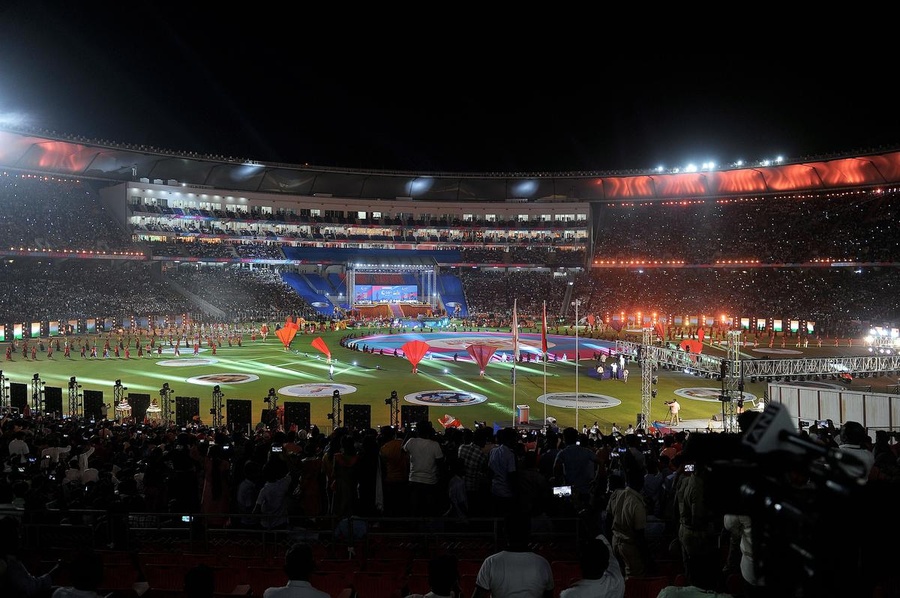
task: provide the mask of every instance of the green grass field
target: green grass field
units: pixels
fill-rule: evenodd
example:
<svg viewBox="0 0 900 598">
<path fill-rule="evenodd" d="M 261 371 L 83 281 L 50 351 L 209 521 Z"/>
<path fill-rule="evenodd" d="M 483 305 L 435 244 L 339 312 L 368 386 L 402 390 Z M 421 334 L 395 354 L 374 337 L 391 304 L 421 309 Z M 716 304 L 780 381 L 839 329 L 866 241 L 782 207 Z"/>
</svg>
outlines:
<svg viewBox="0 0 900 598">
<path fill-rule="evenodd" d="M 409 361 L 402 357 L 365 353 L 341 347 L 340 340 L 347 331 L 295 336 L 289 352 L 272 333 L 266 341 L 245 336 L 242 346 L 220 348 L 215 356 L 205 346 L 199 357 L 218 360 L 213 364 L 165 368 L 160 362 L 192 359 L 192 348 L 183 349 L 180 358 L 171 355 L 137 358 L 133 348 L 130 359 L 82 359 L 75 350 L 69 360 L 56 351 L 51 359 L 39 351 L 37 360 L 25 359 L 18 352 L 12 361 L 4 361 L 2 371 L 8 382 L 28 384 L 28 403 L 32 403 L 32 379 L 36 373 L 47 387 L 62 387 L 63 411 L 68 412 L 68 382 L 73 375 L 84 390 L 102 391 L 105 403 L 113 403 L 113 385 L 118 378 L 130 393 L 145 393 L 156 399 L 163 384 L 169 383 L 174 396 L 199 397 L 202 423 L 212 424 L 213 383 L 187 382 L 192 377 L 220 374 L 251 374 L 259 379 L 239 384 L 220 382 L 224 405 L 230 399 L 251 399 L 253 424 L 259 423 L 269 389 L 301 384 L 329 384 L 327 359 L 310 343 L 320 336 L 330 350 L 335 364 L 334 384 L 349 385 L 357 390 L 342 393 L 342 407 L 358 404 L 371 405 L 371 426 L 376 427 L 390 423 L 390 406 L 384 402 L 395 389 L 403 406 L 405 395 L 423 391 L 452 390 L 485 395 L 485 402 L 467 406 L 429 406 L 429 419 L 437 426 L 440 417 L 450 414 L 468 428 L 476 421 L 511 423 L 515 405 L 529 405 L 531 423 L 543 423 L 545 416 L 556 417 L 560 426 L 576 425 L 576 409 L 542 404 L 537 398 L 546 393 L 578 392 L 610 396 L 622 402 L 610 408 L 579 408 L 577 415 L 577 427 L 597 421 L 604 432 L 615 422 L 623 428 L 641 412 L 641 370 L 636 363 L 629 364 L 629 382 L 599 380 L 592 375 L 594 360 L 582 360 L 576 387 L 576 368 L 574 362 L 548 363 L 545 376 L 543 363 L 516 364 L 516 386 L 511 385 L 510 364 L 490 363 L 481 378 L 478 366 L 470 360 L 422 359 L 415 375 Z M 721 382 L 667 370 L 658 371 L 657 397 L 652 401 L 651 421 L 665 420 L 668 411 L 664 401 L 673 398 L 676 389 L 697 387 L 720 388 Z M 287 401 L 310 402 L 311 421 L 324 431 L 331 431 L 332 398 L 330 389 L 324 397 L 278 396 L 281 407 Z M 683 420 L 708 420 L 712 415 L 721 413 L 721 403 L 680 399 Z M 746 382 L 744 391 L 762 399 L 767 384 Z M 703 353 L 722 355 L 721 351 L 706 346 Z M 812 348 L 804 354 L 816 357 Z M 371 329 L 372 335 L 386 331 Z M 228 413 L 222 409 L 226 425 Z"/>
</svg>

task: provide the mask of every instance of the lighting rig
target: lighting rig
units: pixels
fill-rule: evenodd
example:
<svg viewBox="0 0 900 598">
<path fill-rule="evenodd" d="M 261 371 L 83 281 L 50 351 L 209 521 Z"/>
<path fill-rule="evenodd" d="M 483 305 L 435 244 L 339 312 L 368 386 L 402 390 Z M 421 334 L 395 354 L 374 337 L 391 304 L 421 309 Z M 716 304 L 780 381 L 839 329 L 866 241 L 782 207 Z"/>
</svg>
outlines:
<svg viewBox="0 0 900 598">
<path fill-rule="evenodd" d="M 332 401 L 332 409 L 331 413 L 327 414 L 327 419 L 332 420 L 334 429 L 341 427 L 341 395 L 339 390 L 335 389 L 333 392 Z"/>
<path fill-rule="evenodd" d="M 120 379 L 116 379 L 114 385 L 113 391 L 114 401 L 114 405 L 118 405 L 122 401 L 124 397 L 124 393 L 127 389 L 127 387 L 123 386 Z"/>
<path fill-rule="evenodd" d="M 8 395 L 9 387 L 8 382 L 9 378 L 4 375 L 2 370 L 0 370 L 0 411 L 5 411 L 9 406 L 9 393 Z"/>
<path fill-rule="evenodd" d="M 270 388 L 266 397 L 262 400 L 269 405 L 269 409 L 273 410 L 277 410 L 278 397 L 275 388 Z"/>
<path fill-rule="evenodd" d="M 33 416 L 41 413 L 42 409 L 44 390 L 44 384 L 45 384 L 37 373 L 33 375 L 32 382 L 32 400 L 31 409 Z"/>
<path fill-rule="evenodd" d="M 71 419 L 76 419 L 78 415 L 78 411 L 81 406 L 82 393 L 79 390 L 83 387 L 79 384 L 78 384 L 75 376 L 71 376 L 68 383 L 68 414 Z M 38 374 L 34 375 L 33 385 L 39 381 Z M 40 384 L 43 385 L 42 381 Z"/>
<path fill-rule="evenodd" d="M 162 420 L 165 422 L 169 422 L 173 420 L 173 412 L 172 397 L 174 393 L 174 390 L 170 388 L 169 383 L 164 383 L 159 392 L 160 396 L 160 406 L 162 413 Z"/>
<path fill-rule="evenodd" d="M 223 420 L 222 412 L 224 395 L 221 390 L 219 385 L 215 385 L 212 392 L 212 407 L 210 410 L 210 414 L 212 418 L 214 428 L 221 428 Z"/>
<path fill-rule="evenodd" d="M 392 390 L 389 398 L 385 399 L 385 405 L 390 406 L 390 425 L 393 427 L 398 427 L 400 422 L 399 403 L 398 394 L 396 390 Z"/>
</svg>

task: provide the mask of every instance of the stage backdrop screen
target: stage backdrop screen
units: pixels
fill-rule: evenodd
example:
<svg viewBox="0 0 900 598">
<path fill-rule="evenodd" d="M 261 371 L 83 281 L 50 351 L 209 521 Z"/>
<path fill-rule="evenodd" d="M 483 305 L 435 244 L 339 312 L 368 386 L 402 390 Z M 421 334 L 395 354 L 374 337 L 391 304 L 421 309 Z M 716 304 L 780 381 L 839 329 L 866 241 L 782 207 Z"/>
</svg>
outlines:
<svg viewBox="0 0 900 598">
<path fill-rule="evenodd" d="M 414 301 L 418 300 L 417 285 L 355 285 L 356 302 L 385 302 Z"/>
</svg>

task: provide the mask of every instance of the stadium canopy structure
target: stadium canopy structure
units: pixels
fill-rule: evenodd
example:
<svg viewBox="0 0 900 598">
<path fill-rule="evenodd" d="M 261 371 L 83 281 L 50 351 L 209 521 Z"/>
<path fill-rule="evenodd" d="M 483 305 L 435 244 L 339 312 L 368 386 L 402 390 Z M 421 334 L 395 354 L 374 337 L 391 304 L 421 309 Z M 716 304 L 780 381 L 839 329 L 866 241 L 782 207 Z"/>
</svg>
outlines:
<svg viewBox="0 0 900 598">
<path fill-rule="evenodd" d="M 771 194 L 857 190 L 900 183 L 900 151 L 824 157 L 784 163 L 695 172 L 667 173 L 635 171 L 622 172 L 440 173 L 388 171 L 265 163 L 243 159 L 164 150 L 152 147 L 128 145 L 0 128 L 0 167 L 49 175 L 77 177 L 115 183 L 135 181 L 233 190 L 237 192 L 275 193 L 326 198 L 399 199 L 444 202 L 481 201 L 646 201 L 751 196 Z"/>
</svg>

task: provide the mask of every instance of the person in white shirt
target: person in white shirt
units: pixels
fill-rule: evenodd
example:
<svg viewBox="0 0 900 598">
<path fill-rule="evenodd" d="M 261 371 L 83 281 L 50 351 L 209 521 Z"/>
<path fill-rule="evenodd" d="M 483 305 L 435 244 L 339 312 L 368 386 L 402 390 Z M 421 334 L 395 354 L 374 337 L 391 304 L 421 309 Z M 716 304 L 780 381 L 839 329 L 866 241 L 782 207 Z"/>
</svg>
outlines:
<svg viewBox="0 0 900 598">
<path fill-rule="evenodd" d="M 9 456 L 19 455 L 23 457 L 26 457 L 30 455 L 30 448 L 25 439 L 25 431 L 21 430 L 15 432 L 13 439 L 9 442 L 8 447 Z"/>
<path fill-rule="evenodd" d="M 855 421 L 847 421 L 840 427 L 840 437 L 838 448 L 841 452 L 855 458 L 859 461 L 858 474 L 860 479 L 865 483 L 868 479 L 870 473 L 874 465 L 875 459 L 873 451 L 868 448 L 869 440 L 867 432 L 863 425 Z"/>
<path fill-rule="evenodd" d="M 561 591 L 559 598 L 623 598 L 625 591 L 625 581 L 618 560 L 611 557 L 612 548 L 604 535 L 600 534 L 595 538 L 587 541 L 581 550 L 579 560 L 582 578 Z"/>
<path fill-rule="evenodd" d="M 441 507 L 443 503 L 437 492 L 441 471 L 444 466 L 444 457 L 442 449 L 436 438 L 436 433 L 433 424 L 426 419 L 417 423 L 415 429 L 416 435 L 409 435 L 402 448 L 409 456 L 409 502 L 412 516 L 436 516 L 442 513 Z"/>
<path fill-rule="evenodd" d="M 511 514 L 504 519 L 504 530 L 506 537 L 506 549 L 486 557 L 477 574 L 472 598 L 477 598 L 515 596 L 519 598 L 552 598 L 554 594 L 554 579 L 549 560 L 531 550 L 529 545 L 531 533 L 531 517 L 526 514 Z"/>
</svg>

